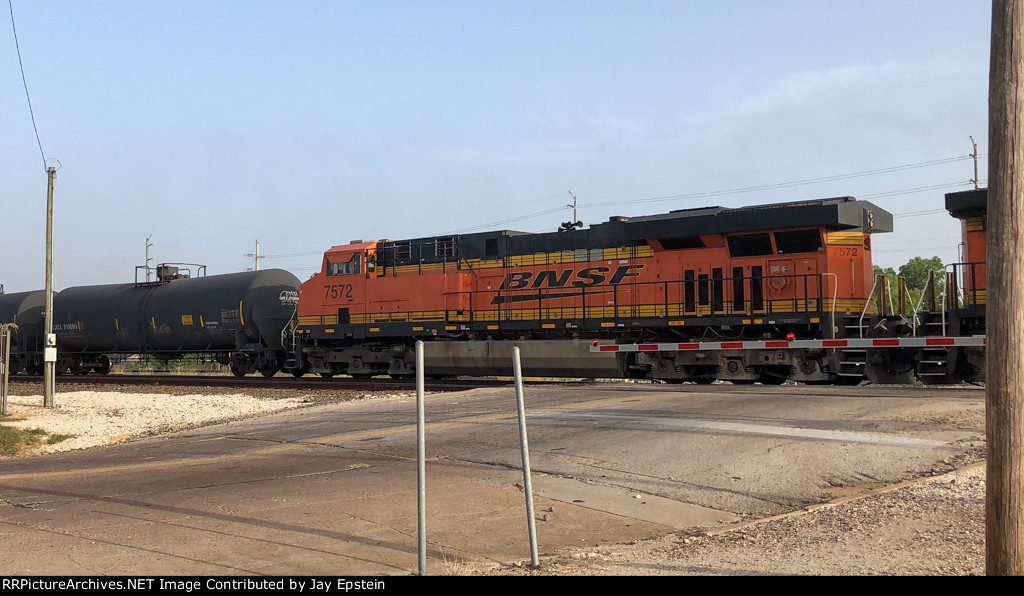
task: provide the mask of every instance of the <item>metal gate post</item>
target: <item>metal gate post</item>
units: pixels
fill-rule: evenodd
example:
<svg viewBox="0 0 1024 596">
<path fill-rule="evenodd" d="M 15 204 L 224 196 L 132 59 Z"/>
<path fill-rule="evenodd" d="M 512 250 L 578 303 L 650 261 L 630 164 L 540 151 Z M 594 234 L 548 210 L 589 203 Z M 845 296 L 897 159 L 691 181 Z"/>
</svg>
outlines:
<svg viewBox="0 0 1024 596">
<path fill-rule="evenodd" d="M 534 512 L 533 496 L 528 443 L 525 420 L 525 413 L 520 354 L 520 349 L 515 345 L 512 349 L 519 430 L 521 442 L 521 451 L 523 464 L 524 490 L 526 497 L 527 514 L 532 566 L 536 568 L 539 564 Z"/>
<path fill-rule="evenodd" d="M 420 340 L 415 343 L 416 363 L 417 426 L 417 470 L 418 492 L 418 573 L 421 577 L 426 575 L 425 489 L 425 454 L 424 423 L 424 342 Z"/>
<path fill-rule="evenodd" d="M 10 332 L 12 326 L 16 329 L 16 325 L 10 324 L 0 324 L 0 415 L 5 415 L 7 411 L 8 380 L 9 372 Z"/>
</svg>

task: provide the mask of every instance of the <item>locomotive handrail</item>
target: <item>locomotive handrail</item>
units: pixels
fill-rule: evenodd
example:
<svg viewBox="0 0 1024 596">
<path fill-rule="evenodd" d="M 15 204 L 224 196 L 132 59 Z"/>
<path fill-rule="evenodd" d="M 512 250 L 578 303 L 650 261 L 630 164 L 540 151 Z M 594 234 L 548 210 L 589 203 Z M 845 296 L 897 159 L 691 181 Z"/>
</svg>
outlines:
<svg viewBox="0 0 1024 596">
<path fill-rule="evenodd" d="M 917 304 L 914 309 L 912 316 L 912 333 L 915 337 L 917 334 L 918 313 L 921 312 L 921 308 L 924 301 L 925 297 L 929 295 L 929 289 L 933 298 L 930 302 L 930 304 L 934 302 L 935 281 L 935 270 L 929 272 L 928 279 L 924 288 L 923 288 Z M 945 308 L 943 308 L 942 319 L 942 324 L 940 334 L 945 336 Z M 942 293 L 944 297 L 945 289 Z"/>
<path fill-rule="evenodd" d="M 871 302 L 871 299 L 874 295 L 878 283 L 878 279 L 879 278 L 875 277 L 873 283 L 872 288 L 867 297 L 865 301 L 865 304 L 859 319 L 858 320 L 858 331 L 861 338 L 863 338 L 863 320 L 869 306 Z"/>
<path fill-rule="evenodd" d="M 833 295 L 831 309 L 830 308 L 831 327 L 829 335 L 834 337 L 837 331 L 835 323 L 835 306 L 837 301 L 838 291 L 838 274 L 831 272 L 826 272 L 821 274 L 823 276 L 832 276 L 834 279 Z"/>
</svg>

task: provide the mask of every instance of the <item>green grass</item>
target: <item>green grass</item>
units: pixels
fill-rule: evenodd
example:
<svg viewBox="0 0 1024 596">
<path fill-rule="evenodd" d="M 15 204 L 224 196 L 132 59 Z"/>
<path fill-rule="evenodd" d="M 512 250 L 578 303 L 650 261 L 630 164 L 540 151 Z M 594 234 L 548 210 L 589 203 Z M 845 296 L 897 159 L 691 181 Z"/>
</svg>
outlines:
<svg viewBox="0 0 1024 596">
<path fill-rule="evenodd" d="M 74 435 L 60 434 L 50 434 L 41 428 L 27 429 L 21 429 L 0 424 L 0 454 L 9 455 L 16 455 L 30 450 L 44 443 L 50 445 L 72 438 Z M 0 422 L 9 416 L 0 416 Z"/>
</svg>

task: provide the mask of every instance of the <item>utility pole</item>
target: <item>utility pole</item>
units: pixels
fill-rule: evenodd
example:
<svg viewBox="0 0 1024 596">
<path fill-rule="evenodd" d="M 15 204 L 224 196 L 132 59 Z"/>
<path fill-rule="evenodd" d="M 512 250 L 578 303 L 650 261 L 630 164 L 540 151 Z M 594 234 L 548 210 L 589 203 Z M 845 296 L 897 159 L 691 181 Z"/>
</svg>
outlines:
<svg viewBox="0 0 1024 596">
<path fill-rule="evenodd" d="M 972 181 L 976 190 L 980 188 L 979 174 L 978 155 L 978 148 L 976 143 L 973 138 L 973 136 L 969 136 L 972 144 L 973 150 L 970 156 L 973 158 L 974 170 L 974 177 Z"/>
<path fill-rule="evenodd" d="M 56 173 L 56 167 L 47 168 L 48 175 L 46 237 L 45 301 L 44 332 L 44 370 L 43 407 L 54 407 L 56 348 L 55 336 L 53 334 L 53 286 L 52 282 L 53 262 L 52 246 L 53 242 L 53 212 L 54 188 Z"/>
<path fill-rule="evenodd" d="M 987 317 L 992 323 L 987 327 L 986 388 L 987 479 L 986 484 L 986 574 L 991 575 L 1024 575 L 1024 413 L 1024 294 L 1024 221 L 1018 216 L 1024 209 L 1024 34 L 1024 0 L 993 0 L 989 82 L 989 143 L 987 229 Z"/>
<path fill-rule="evenodd" d="M 145 250 L 145 256 L 146 278 L 146 282 L 149 283 L 151 279 L 151 275 L 149 265 L 151 259 L 149 256 L 149 248 L 154 245 L 148 241 L 151 239 L 152 235 L 148 235 L 146 239 Z"/>
<path fill-rule="evenodd" d="M 257 271 L 259 270 L 259 261 L 262 257 L 259 253 L 259 242 L 257 238 L 255 245 L 255 253 L 248 253 L 244 256 L 250 257 L 254 257 L 254 270 Z"/>
</svg>

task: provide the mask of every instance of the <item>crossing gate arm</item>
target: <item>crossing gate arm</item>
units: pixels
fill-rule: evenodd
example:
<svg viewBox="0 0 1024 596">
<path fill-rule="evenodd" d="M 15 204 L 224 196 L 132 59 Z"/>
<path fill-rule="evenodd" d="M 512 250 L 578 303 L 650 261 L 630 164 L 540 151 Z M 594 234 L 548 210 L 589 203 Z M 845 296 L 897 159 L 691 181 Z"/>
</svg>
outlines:
<svg viewBox="0 0 1024 596">
<path fill-rule="evenodd" d="M 893 348 L 956 347 L 963 346 L 986 347 L 986 335 L 965 337 L 867 338 L 834 339 L 814 340 L 767 340 L 745 341 L 658 343 L 601 345 L 595 340 L 590 348 L 590 352 L 630 352 L 691 351 L 773 349 L 812 349 L 835 348 Z"/>
</svg>

